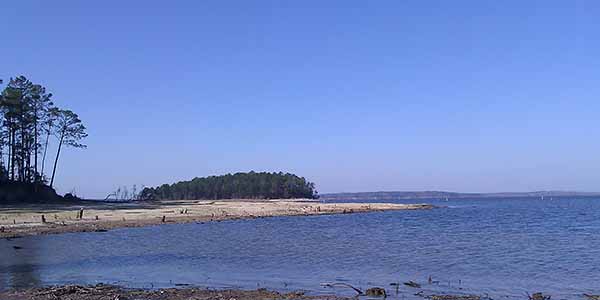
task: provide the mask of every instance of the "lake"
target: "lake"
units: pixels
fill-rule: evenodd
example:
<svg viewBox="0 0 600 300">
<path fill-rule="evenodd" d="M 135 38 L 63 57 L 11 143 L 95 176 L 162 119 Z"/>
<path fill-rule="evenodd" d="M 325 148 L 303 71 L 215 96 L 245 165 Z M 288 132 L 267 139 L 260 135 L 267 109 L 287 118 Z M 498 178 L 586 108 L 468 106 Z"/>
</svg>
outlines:
<svg viewBox="0 0 600 300">
<path fill-rule="evenodd" d="M 103 232 L 36 236 L 0 241 L 0 289 L 72 283 L 79 284 L 109 283 L 130 287 L 153 288 L 179 286 L 188 284 L 220 288 L 251 288 L 264 287 L 283 291 L 303 289 L 313 293 L 336 293 L 342 295 L 354 295 L 350 289 L 321 287 L 321 283 L 343 282 L 362 288 L 377 286 L 385 287 L 393 298 L 416 299 L 413 294 L 421 290 L 400 285 L 398 292 L 389 284 L 412 280 L 422 284 L 426 293 L 470 293 L 508 299 L 523 299 L 525 293 L 542 292 L 552 295 L 552 299 L 582 299 L 582 293 L 600 294 L 600 199 L 499 199 L 401 200 L 396 203 L 426 202 L 448 207 L 430 210 L 377 212 L 373 213 L 299 217 L 281 217 L 247 220 L 237 220 L 200 224 L 176 224 L 138 228 L 126 228 Z M 430 275 L 434 283 L 427 283 Z"/>
</svg>

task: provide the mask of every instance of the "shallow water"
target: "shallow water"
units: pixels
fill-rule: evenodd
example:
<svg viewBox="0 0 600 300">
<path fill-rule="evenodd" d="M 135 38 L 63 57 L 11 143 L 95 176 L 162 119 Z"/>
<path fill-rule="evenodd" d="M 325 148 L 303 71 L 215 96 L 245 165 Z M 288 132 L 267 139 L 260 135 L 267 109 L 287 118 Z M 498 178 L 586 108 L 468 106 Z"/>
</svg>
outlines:
<svg viewBox="0 0 600 300">
<path fill-rule="evenodd" d="M 0 288 L 20 287 L 72 283 L 114 283 L 131 287 L 167 287 L 179 284 L 192 284 L 211 287 L 270 288 L 281 290 L 305 289 L 315 293 L 333 293 L 352 295 L 350 290 L 342 288 L 333 290 L 319 286 L 324 282 L 344 282 L 360 287 L 383 286 L 396 298 L 394 282 L 418 281 L 428 293 L 461 293 L 488 294 L 495 298 L 522 299 L 526 292 L 542 291 L 552 295 L 552 299 L 579 299 L 583 293 L 600 294 L 600 199 L 486 199 L 438 201 L 432 200 L 427 203 L 447 205 L 447 208 L 424 211 L 402 211 L 307 217 L 282 217 L 197 224 L 179 224 L 137 228 L 119 229 L 103 233 L 79 233 L 0 240 Z M 397 298 L 412 299 L 418 290 L 400 286 Z M 429 275 L 436 283 L 427 285 Z M 15 250 L 12 246 L 22 246 L 22 250 Z"/>
</svg>

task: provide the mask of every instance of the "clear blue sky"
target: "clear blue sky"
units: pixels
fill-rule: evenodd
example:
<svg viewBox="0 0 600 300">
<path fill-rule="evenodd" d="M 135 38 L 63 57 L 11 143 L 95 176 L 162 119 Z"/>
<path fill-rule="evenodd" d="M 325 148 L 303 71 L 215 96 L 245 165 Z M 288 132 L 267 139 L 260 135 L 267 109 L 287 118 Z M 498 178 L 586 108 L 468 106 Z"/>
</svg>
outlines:
<svg viewBox="0 0 600 300">
<path fill-rule="evenodd" d="M 35 1 L 4 2 L 1 7 L 0 78 L 22 74 L 48 87 L 55 95 L 56 102 L 79 113 L 89 129 L 88 150 L 67 150 L 58 171 L 57 186 L 62 193 L 74 190 L 85 197 L 102 197 L 118 186 L 136 184 L 155 185 L 214 174 L 241 171 L 290 171 L 316 182 L 320 192 L 394 190 L 525 191 L 552 189 L 600 191 L 600 1 Z"/>
</svg>

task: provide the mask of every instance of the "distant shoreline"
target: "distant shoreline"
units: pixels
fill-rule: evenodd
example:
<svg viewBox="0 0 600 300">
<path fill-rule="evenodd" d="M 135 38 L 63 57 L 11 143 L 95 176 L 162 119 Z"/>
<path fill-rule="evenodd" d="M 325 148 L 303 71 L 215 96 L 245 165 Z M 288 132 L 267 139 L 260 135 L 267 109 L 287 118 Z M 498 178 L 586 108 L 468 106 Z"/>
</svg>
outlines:
<svg viewBox="0 0 600 300">
<path fill-rule="evenodd" d="M 486 198 L 541 198 L 548 199 L 553 198 L 576 197 L 600 197 L 600 192 L 581 192 L 559 191 L 514 192 L 486 193 L 464 193 L 440 191 L 380 191 L 376 192 L 335 193 L 320 194 L 320 200 L 325 201 L 348 200 L 396 200 L 400 199 L 404 200 L 415 199 L 463 199 Z"/>
<path fill-rule="evenodd" d="M 359 203 L 325 203 L 301 200 L 271 200 L 253 201 L 231 200 L 204 201 L 192 200 L 143 202 L 139 203 L 87 203 L 79 205 L 65 204 L 25 205 L 16 205 L 0 208 L 0 238 L 12 238 L 30 235 L 51 234 L 74 232 L 97 232 L 126 227 L 137 227 L 166 224 L 216 221 L 283 216 L 300 216 L 357 213 L 396 210 L 430 209 L 435 207 L 428 204 Z"/>
</svg>

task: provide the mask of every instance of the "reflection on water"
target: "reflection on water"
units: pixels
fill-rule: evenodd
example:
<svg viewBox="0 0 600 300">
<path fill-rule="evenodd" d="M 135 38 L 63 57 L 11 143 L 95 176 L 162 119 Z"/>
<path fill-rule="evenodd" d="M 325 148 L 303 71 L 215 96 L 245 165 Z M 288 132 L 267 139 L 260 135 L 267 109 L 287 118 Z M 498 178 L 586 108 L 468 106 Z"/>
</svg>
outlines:
<svg viewBox="0 0 600 300">
<path fill-rule="evenodd" d="M 267 287 L 282 290 L 304 289 L 314 292 L 333 292 L 320 286 L 324 282 L 346 282 L 359 287 L 384 286 L 395 296 L 395 288 L 389 284 L 413 280 L 423 284 L 427 292 L 489 294 L 496 298 L 521 299 L 526 292 L 542 291 L 553 295 L 553 299 L 579 299 L 583 293 L 600 293 L 600 199 L 564 199 L 549 201 L 526 199 L 482 199 L 478 200 L 453 200 L 438 203 L 450 207 L 428 211 L 407 211 L 308 217 L 287 217 L 200 224 L 181 224 L 116 230 L 103 233 L 83 233 L 30 237 L 0 242 L 0 288 L 72 283 L 114 283 L 132 287 L 169 287 L 181 283 L 220 287 L 239 287 L 246 288 Z M 397 298 L 414 299 L 416 290 L 400 285 Z M 351 294 L 351 290 L 337 289 L 338 293 Z M 433 278 L 433 284 L 426 283 L 429 276 Z M 12 246 L 22 246 L 23 250 L 15 250 Z"/>
<path fill-rule="evenodd" d="M 1 257 L 8 258 L 9 264 L 2 263 L 0 266 L 0 285 L 18 288 L 33 287 L 41 285 L 42 283 L 37 272 L 37 267 L 32 263 L 32 259 L 38 255 L 36 247 L 30 247 L 36 242 L 30 239 L 24 239 L 16 243 L 12 243 L 13 240 L 8 240 L 1 244 Z M 25 251 L 22 249 L 28 249 Z"/>
</svg>

